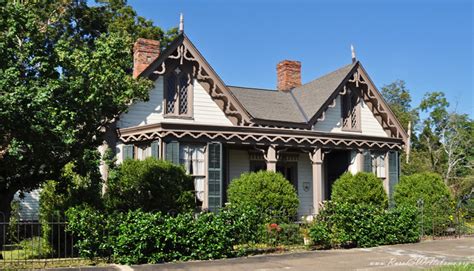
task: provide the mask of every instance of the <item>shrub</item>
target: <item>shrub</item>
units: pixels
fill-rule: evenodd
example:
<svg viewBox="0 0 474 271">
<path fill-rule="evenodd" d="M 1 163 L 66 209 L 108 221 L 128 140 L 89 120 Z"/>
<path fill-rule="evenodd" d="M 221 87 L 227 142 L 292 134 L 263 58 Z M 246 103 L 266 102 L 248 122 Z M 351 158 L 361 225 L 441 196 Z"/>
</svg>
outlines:
<svg viewBox="0 0 474 271">
<path fill-rule="evenodd" d="M 330 246 L 335 247 L 368 247 L 381 245 L 412 242 L 416 242 L 419 238 L 418 222 L 416 209 L 405 206 L 388 210 L 369 204 L 353 204 L 345 203 L 327 202 L 325 206 L 320 212 L 310 228 L 310 236 L 315 244 L 325 248 Z"/>
<path fill-rule="evenodd" d="M 107 183 L 107 191 L 105 195 L 106 206 L 111 210 L 123 210 L 121 211 L 141 209 L 145 211 L 158 211 L 167 212 L 171 210 L 186 210 L 195 207 L 193 190 L 194 190 L 192 178 L 188 176 L 183 168 L 167 161 L 157 160 L 153 158 L 148 158 L 142 161 L 138 160 L 126 160 L 114 170 L 111 173 Z"/>
<path fill-rule="evenodd" d="M 382 181 L 373 174 L 371 173 L 360 172 L 353 176 L 349 171 L 337 179 L 332 187 L 331 201 L 339 203 L 362 204 L 370 204 L 386 208 L 388 203 L 388 198 L 383 186 Z"/>
<path fill-rule="evenodd" d="M 106 215 L 88 207 L 68 209 L 69 229 L 78 240 L 77 245 L 81 256 L 90 258 L 99 257 L 112 257 L 114 261 L 124 264 L 151 263 L 179 260 L 201 260 L 223 258 L 235 255 L 234 245 L 248 238 L 255 238 L 256 232 L 249 233 L 255 226 L 256 211 L 240 211 L 236 214 L 237 208 L 225 208 L 219 213 L 203 213 L 197 216 L 191 213 L 182 213 L 174 217 L 157 213 L 144 212 L 140 210 L 136 210 L 125 213 L 117 213 Z"/>
<path fill-rule="evenodd" d="M 284 221 L 296 216 L 299 200 L 294 186 L 279 173 L 264 171 L 260 171 L 255 173 L 244 173 L 239 178 L 232 180 L 227 191 L 229 202 L 237 208 L 240 206 L 253 206 L 263 214 L 278 218 Z"/>
<path fill-rule="evenodd" d="M 324 221 L 315 221 L 311 226 L 309 230 L 309 236 L 311 239 L 314 245 L 315 245 L 322 248 L 330 248 L 331 246 L 331 238 L 330 229 L 328 228 L 328 224 L 323 222 Z"/>
<path fill-rule="evenodd" d="M 419 173 L 407 176 L 402 176 L 399 184 L 395 187 L 394 198 L 395 203 L 400 206 L 407 205 L 414 207 L 418 206 L 418 202 L 421 198 L 423 202 L 422 210 L 423 208 L 423 231 L 428 234 L 436 234 L 445 230 L 448 226 L 450 222 L 450 216 L 453 214 L 452 201 L 448 187 L 444 183 L 442 179 L 438 174 L 432 173 Z"/>
</svg>

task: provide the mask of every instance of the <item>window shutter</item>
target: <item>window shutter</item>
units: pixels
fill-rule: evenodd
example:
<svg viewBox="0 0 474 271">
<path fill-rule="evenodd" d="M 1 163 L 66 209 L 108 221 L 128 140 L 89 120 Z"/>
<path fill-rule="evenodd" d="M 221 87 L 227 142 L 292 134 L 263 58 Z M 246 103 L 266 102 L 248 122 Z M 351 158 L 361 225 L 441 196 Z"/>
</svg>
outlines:
<svg viewBox="0 0 474 271">
<path fill-rule="evenodd" d="M 166 144 L 165 152 L 166 150 L 165 158 L 166 160 L 171 162 L 177 165 L 179 165 L 180 160 L 179 159 L 179 142 L 175 141 L 173 141 Z"/>
<path fill-rule="evenodd" d="M 363 168 L 364 172 L 368 172 L 371 173 L 372 171 L 372 157 L 370 151 L 365 151 L 363 155 L 364 159 L 363 164 Z"/>
<path fill-rule="evenodd" d="M 389 169 L 388 168 L 389 176 L 389 201 L 391 206 L 393 206 L 393 193 L 396 185 L 399 181 L 399 161 L 398 152 L 394 151 L 390 151 L 388 155 L 389 155 L 388 159 Z"/>
<path fill-rule="evenodd" d="M 208 146 L 208 206 L 209 210 L 214 212 L 218 211 L 222 204 L 222 147 L 221 143 L 209 143 Z"/>
<path fill-rule="evenodd" d="M 123 145 L 122 152 L 123 150 L 123 161 L 127 160 L 128 159 L 134 159 L 134 145 Z"/>
<path fill-rule="evenodd" d="M 153 157 L 157 159 L 159 159 L 159 142 L 157 141 L 155 141 L 151 143 L 151 157 Z"/>
</svg>

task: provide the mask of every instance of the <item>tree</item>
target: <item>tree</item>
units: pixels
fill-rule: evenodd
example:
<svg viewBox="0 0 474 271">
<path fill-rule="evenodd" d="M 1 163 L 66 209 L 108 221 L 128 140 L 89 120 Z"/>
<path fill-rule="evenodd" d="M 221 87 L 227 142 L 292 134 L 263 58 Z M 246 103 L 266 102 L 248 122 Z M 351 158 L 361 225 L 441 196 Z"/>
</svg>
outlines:
<svg viewBox="0 0 474 271">
<path fill-rule="evenodd" d="M 405 82 L 402 80 L 397 80 L 382 87 L 381 92 L 384 98 L 397 118 L 401 123 L 404 129 L 408 131 L 408 124 L 410 121 L 414 125 L 418 119 L 418 112 L 410 106 L 412 101 L 410 93 L 406 86 Z"/>
<path fill-rule="evenodd" d="M 103 132 L 114 118 L 127 108 L 127 104 L 134 99 L 146 99 L 152 83 L 145 79 L 134 80 L 131 75 L 133 42 L 138 37 L 159 39 L 165 47 L 177 31 L 164 32 L 150 22 L 139 16 L 124 1 L 114 0 L 107 3 L 89 6 L 85 0 L 73 1 L 29 1 L 25 4 L 15 1 L 0 2 L 0 182 L 0 210 L 8 211 L 13 194 L 18 190 L 27 191 L 35 188 L 48 179 L 58 179 L 64 166 L 73 160 L 80 170 L 82 162 L 86 162 L 87 153 L 96 148 Z"/>
</svg>

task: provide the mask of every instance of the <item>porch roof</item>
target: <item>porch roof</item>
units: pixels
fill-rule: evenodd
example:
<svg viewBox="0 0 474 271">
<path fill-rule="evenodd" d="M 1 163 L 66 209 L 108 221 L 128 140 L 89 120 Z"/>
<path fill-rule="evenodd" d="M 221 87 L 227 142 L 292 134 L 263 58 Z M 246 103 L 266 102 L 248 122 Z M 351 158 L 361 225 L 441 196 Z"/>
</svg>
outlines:
<svg viewBox="0 0 474 271">
<path fill-rule="evenodd" d="M 182 138 L 190 138 L 194 140 L 221 141 L 236 144 L 277 145 L 293 147 L 310 148 L 323 146 L 328 147 L 360 149 L 399 149 L 403 148 L 403 140 L 398 138 L 366 136 L 356 134 L 342 133 L 330 133 L 306 130 L 256 127 L 230 126 L 202 125 L 177 123 L 159 123 L 127 128 L 117 129 L 118 135 L 121 141 L 126 143 L 131 142 L 150 140 L 154 140 L 167 137 Z"/>
</svg>

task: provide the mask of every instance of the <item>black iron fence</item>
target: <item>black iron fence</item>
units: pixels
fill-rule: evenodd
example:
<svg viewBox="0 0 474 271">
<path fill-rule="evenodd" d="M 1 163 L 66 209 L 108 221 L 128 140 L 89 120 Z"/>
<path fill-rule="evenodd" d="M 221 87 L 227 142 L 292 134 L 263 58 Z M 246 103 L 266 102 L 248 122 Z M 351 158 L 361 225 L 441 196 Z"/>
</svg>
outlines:
<svg viewBox="0 0 474 271">
<path fill-rule="evenodd" d="M 43 268 L 56 266 L 60 263 L 72 262 L 73 260 L 82 261 L 79 257 L 78 252 L 74 245 L 75 244 L 74 237 L 66 231 L 67 222 L 64 217 L 60 216 L 51 217 L 48 221 L 41 222 L 39 221 L 21 221 L 13 216 L 0 212 L 0 269 L 22 269 Z"/>
</svg>

